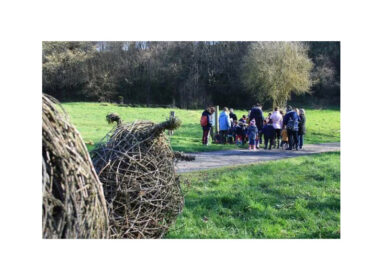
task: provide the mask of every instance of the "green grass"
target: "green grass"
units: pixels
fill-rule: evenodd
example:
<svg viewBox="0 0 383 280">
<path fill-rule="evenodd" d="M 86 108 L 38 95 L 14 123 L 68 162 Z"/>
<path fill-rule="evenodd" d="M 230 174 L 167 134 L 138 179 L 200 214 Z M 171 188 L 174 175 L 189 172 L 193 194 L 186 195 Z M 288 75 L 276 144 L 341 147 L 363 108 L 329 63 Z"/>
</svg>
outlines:
<svg viewBox="0 0 383 280">
<path fill-rule="evenodd" d="M 63 103 L 63 106 L 70 116 L 72 121 L 80 132 L 85 142 L 91 141 L 95 143 L 99 142 L 113 126 L 106 123 L 105 117 L 108 113 L 115 112 L 119 114 L 124 121 L 145 120 L 150 120 L 156 122 L 164 121 L 168 117 L 171 110 L 175 111 L 177 116 L 182 120 L 182 124 L 181 128 L 177 130 L 171 138 L 171 144 L 174 150 L 178 150 L 187 152 L 220 150 L 225 149 L 233 149 L 234 145 L 219 145 L 213 144 L 207 147 L 201 145 L 202 132 L 199 122 L 202 110 L 191 110 L 156 108 L 119 107 L 118 105 L 103 103 L 76 102 L 72 103 Z M 307 120 L 307 134 L 305 139 L 305 143 L 340 142 L 340 110 L 306 110 Z M 238 117 L 248 113 L 245 111 L 235 111 Z M 88 145 L 89 150 L 93 147 Z"/>
<path fill-rule="evenodd" d="M 213 171 L 190 173 L 182 176 L 182 188 L 186 193 L 184 210 L 168 233 L 166 238 L 340 238 L 340 152 L 334 152 L 252 165 L 234 168 L 226 168 Z"/>
<path fill-rule="evenodd" d="M 340 142 L 340 110 L 328 109 L 320 110 L 306 110 L 306 125 L 307 129 L 305 137 L 305 143 L 310 143 L 312 144 L 330 142 Z"/>
</svg>

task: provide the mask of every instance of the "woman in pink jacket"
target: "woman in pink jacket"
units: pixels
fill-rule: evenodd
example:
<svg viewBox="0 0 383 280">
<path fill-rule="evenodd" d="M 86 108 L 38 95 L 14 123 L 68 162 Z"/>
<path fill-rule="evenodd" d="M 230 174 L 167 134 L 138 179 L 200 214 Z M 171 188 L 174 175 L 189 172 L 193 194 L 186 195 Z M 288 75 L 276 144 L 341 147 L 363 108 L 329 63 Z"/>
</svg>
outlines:
<svg viewBox="0 0 383 280">
<path fill-rule="evenodd" d="M 271 120 L 275 131 L 275 141 L 277 141 L 277 147 L 278 149 L 280 145 L 281 131 L 283 124 L 283 118 L 280 112 L 278 107 L 276 107 L 275 106 L 274 111 L 270 117 Z M 274 142 L 274 146 L 275 148 L 275 144 Z"/>
</svg>

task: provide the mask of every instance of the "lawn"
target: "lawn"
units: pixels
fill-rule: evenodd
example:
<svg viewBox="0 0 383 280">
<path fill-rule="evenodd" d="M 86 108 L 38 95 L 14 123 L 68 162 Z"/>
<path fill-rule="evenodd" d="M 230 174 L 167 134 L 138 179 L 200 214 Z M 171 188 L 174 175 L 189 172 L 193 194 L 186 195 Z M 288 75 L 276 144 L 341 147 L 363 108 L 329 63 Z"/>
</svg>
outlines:
<svg viewBox="0 0 383 280">
<path fill-rule="evenodd" d="M 63 103 L 63 106 L 70 116 L 72 121 L 80 132 L 86 143 L 90 141 L 97 143 L 114 127 L 105 121 L 105 116 L 109 113 L 114 112 L 119 114 L 124 121 L 145 120 L 150 120 L 156 122 L 164 121 L 169 115 L 170 111 L 174 110 L 177 116 L 182 120 L 182 124 L 181 128 L 177 130 L 171 138 L 171 144 L 174 150 L 189 152 L 218 150 L 235 148 L 233 145 L 219 145 L 213 144 L 207 147 L 201 145 L 201 138 L 202 134 L 199 122 L 202 110 L 167 109 L 163 108 L 143 108 L 119 106 L 114 104 L 102 103 L 78 102 Z M 307 124 L 307 134 L 305 139 L 305 143 L 340 142 L 340 110 L 306 110 Z M 243 111 L 235 111 L 238 117 L 248 112 Z M 88 149 L 92 149 L 93 145 L 88 145 Z"/>
<path fill-rule="evenodd" d="M 340 152 L 335 152 L 301 157 L 233 168 L 225 168 L 219 170 L 191 173 L 182 176 L 182 187 L 185 193 L 185 208 L 165 238 L 340 238 Z"/>
</svg>

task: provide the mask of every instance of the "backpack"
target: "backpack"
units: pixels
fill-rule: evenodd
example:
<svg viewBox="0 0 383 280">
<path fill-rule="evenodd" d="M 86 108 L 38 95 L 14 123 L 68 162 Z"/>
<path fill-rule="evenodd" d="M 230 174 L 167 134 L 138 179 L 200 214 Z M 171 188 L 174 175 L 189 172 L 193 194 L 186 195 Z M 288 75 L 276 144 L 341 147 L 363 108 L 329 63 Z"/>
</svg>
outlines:
<svg viewBox="0 0 383 280">
<path fill-rule="evenodd" d="M 208 117 L 206 115 L 202 115 L 200 121 L 200 123 L 202 127 L 207 126 L 208 122 Z"/>
<path fill-rule="evenodd" d="M 296 120 L 294 120 L 290 117 L 287 123 L 287 129 L 292 130 L 297 130 L 298 126 L 298 121 Z"/>
</svg>

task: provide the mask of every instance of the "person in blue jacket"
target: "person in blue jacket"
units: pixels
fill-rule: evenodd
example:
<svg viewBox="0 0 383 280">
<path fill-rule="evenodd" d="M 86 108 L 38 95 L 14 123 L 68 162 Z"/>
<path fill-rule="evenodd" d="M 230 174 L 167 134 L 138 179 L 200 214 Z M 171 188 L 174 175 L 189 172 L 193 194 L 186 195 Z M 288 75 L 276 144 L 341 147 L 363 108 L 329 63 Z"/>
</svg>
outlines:
<svg viewBox="0 0 383 280">
<path fill-rule="evenodd" d="M 297 151 L 298 149 L 298 129 L 299 119 L 298 115 L 294 109 L 289 105 L 288 107 L 287 105 L 287 112 L 283 119 L 283 123 L 284 127 L 286 127 L 288 135 L 289 146 L 287 150 L 292 150 L 294 145 L 295 145 Z"/>
<path fill-rule="evenodd" d="M 226 142 L 226 138 L 229 130 L 231 126 L 231 124 L 229 116 L 229 111 L 227 107 L 224 107 L 223 110 L 220 115 L 219 120 L 219 130 L 220 135 L 221 143 L 225 144 Z"/>
</svg>

